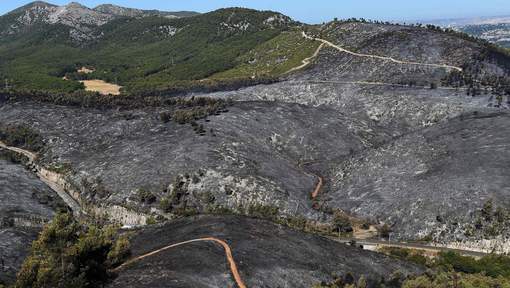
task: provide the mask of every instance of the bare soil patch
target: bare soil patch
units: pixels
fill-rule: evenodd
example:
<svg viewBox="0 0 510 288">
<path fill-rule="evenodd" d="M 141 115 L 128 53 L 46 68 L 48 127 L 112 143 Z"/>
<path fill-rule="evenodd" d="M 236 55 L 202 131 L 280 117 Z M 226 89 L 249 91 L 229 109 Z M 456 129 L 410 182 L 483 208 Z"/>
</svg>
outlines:
<svg viewBox="0 0 510 288">
<path fill-rule="evenodd" d="M 100 80 L 84 80 L 79 82 L 83 83 L 85 86 L 85 90 L 88 91 L 99 92 L 100 94 L 107 95 L 120 95 L 120 90 L 121 86 L 105 82 L 106 81 Z"/>
</svg>

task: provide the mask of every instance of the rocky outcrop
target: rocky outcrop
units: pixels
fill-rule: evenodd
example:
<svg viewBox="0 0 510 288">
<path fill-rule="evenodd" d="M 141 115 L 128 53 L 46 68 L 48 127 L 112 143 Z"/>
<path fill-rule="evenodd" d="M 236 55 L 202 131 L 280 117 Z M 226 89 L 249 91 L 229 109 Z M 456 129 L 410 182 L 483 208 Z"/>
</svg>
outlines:
<svg viewBox="0 0 510 288">
<path fill-rule="evenodd" d="M 101 5 L 93 9 L 87 7 L 76 2 L 72 2 L 66 5 L 58 6 L 46 3 L 47 2 L 37 1 L 17 9 L 6 15 L 8 19 L 12 19 L 12 23 L 7 24 L 4 31 L 0 31 L 0 35 L 14 35 L 31 29 L 32 26 L 41 25 L 63 25 L 68 29 L 68 33 L 71 40 L 78 44 L 97 39 L 103 35 L 97 28 L 104 25 L 112 20 L 122 17 L 132 17 L 161 16 L 171 18 L 178 18 L 192 16 L 198 14 L 193 12 L 165 12 L 153 10 L 143 10 L 127 8 L 113 5 Z"/>
<path fill-rule="evenodd" d="M 104 4 L 96 7 L 93 10 L 106 14 L 111 15 L 122 17 L 137 17 L 160 16 L 170 18 L 178 18 L 194 16 L 200 13 L 185 11 L 176 12 L 172 12 L 153 10 L 144 10 L 140 9 L 128 8 L 110 4 Z"/>
</svg>

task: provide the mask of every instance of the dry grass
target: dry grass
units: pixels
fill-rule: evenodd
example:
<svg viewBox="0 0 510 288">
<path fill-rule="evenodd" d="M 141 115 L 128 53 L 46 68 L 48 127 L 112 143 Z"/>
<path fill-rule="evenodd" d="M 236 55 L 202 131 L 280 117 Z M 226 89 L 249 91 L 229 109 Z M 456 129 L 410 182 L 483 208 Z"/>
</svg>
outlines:
<svg viewBox="0 0 510 288">
<path fill-rule="evenodd" d="M 121 86 L 116 85 L 114 84 L 108 83 L 102 80 L 84 80 L 79 82 L 83 83 L 85 85 L 85 89 L 86 91 L 99 92 L 100 94 L 107 95 L 119 95 Z"/>
</svg>

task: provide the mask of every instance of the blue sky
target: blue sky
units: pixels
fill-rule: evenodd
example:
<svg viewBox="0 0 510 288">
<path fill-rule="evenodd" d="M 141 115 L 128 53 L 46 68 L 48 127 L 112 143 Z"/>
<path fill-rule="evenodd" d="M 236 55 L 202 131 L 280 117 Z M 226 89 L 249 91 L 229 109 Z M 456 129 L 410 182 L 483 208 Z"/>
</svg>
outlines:
<svg viewBox="0 0 510 288">
<path fill-rule="evenodd" d="M 246 7 L 258 9 L 279 11 L 297 20 L 309 23 L 318 23 L 331 20 L 335 17 L 341 18 L 358 17 L 363 17 L 371 19 L 403 21 L 424 20 L 485 16 L 495 16 L 510 15 L 510 0 L 504 0 L 236 0 L 115 0 L 81 0 L 80 3 L 90 7 L 105 3 L 110 3 L 130 7 L 149 9 L 156 9 L 172 11 L 181 10 L 189 10 L 201 12 L 205 12 L 224 7 Z M 20 0 L 0 0 L 0 15 L 32 1 Z M 47 1 L 59 5 L 68 3 L 70 1 L 54 0 Z"/>
</svg>

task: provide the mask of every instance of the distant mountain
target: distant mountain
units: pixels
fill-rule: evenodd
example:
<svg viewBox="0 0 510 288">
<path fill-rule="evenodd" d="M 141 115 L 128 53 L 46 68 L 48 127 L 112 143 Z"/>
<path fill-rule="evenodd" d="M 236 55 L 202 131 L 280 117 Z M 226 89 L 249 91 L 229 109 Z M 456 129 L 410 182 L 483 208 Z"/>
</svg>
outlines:
<svg viewBox="0 0 510 288">
<path fill-rule="evenodd" d="M 501 46 L 510 48 L 510 16 L 498 16 L 494 17 L 480 17 L 474 18 L 450 19 L 431 21 L 425 22 L 427 23 L 450 28 L 484 39 Z"/>
<path fill-rule="evenodd" d="M 145 10 L 130 8 L 123 7 L 115 5 L 109 4 L 104 4 L 96 7 L 93 10 L 103 13 L 117 16 L 132 17 L 160 16 L 171 18 L 178 18 L 194 16 L 199 15 L 200 13 L 188 11 L 170 12 L 155 10 Z"/>
<path fill-rule="evenodd" d="M 498 24 L 491 24 L 473 25 L 469 25 L 458 28 L 461 31 L 474 36 L 479 37 L 504 47 L 510 48 L 510 23 L 500 23 Z"/>
<path fill-rule="evenodd" d="M 485 25 L 506 24 L 510 24 L 510 16 L 492 16 L 487 17 L 478 17 L 466 18 L 444 19 L 428 21 L 423 21 L 427 24 L 432 24 L 444 27 L 461 27 L 471 25 Z"/>
<path fill-rule="evenodd" d="M 69 33 L 72 40 L 76 42 L 80 42 L 94 39 L 98 37 L 94 32 L 94 28 L 101 26 L 115 19 L 122 17 L 138 17 L 159 16 L 171 18 L 181 18 L 196 15 L 199 13 L 191 12 L 168 12 L 153 10 L 149 11 L 122 7 L 108 4 L 101 5 L 93 9 L 87 7 L 76 2 L 72 2 L 67 5 L 59 6 L 40 1 L 36 1 L 12 11 L 1 17 L 0 22 L 0 37 L 12 35 L 27 31 L 28 27 L 47 24 L 53 25 L 60 24 L 64 25 L 60 31 Z"/>
</svg>

